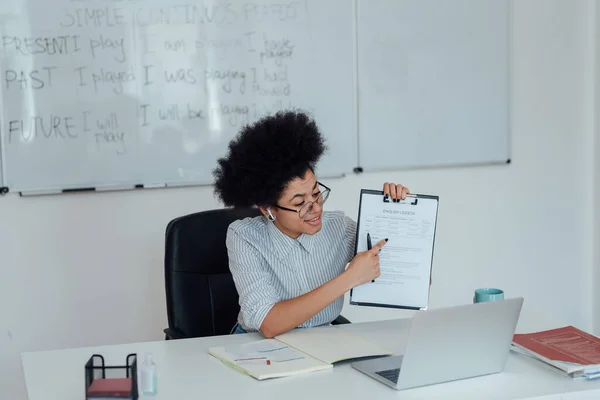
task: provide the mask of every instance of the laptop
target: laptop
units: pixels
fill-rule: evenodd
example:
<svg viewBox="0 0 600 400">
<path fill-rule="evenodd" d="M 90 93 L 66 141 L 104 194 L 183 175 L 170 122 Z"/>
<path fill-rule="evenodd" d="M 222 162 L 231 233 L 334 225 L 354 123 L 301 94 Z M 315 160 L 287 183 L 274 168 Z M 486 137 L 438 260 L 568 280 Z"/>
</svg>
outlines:
<svg viewBox="0 0 600 400">
<path fill-rule="evenodd" d="M 352 363 L 353 368 L 397 390 L 412 388 L 502 372 L 505 366 L 523 303 L 523 297 L 504 300 L 464 305 L 416 312 L 413 317 L 407 343 L 403 355 L 390 356 Z"/>
</svg>

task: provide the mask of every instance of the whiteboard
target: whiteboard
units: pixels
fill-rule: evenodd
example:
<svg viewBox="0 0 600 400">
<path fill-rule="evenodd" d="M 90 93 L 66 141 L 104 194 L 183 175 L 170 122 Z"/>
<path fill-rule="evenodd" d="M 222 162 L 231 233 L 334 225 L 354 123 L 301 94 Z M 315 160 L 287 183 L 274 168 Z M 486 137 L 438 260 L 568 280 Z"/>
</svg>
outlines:
<svg viewBox="0 0 600 400">
<path fill-rule="evenodd" d="M 6 182 L 13 191 L 49 191 L 69 189 L 198 184 L 211 184 L 217 158 L 225 154 L 229 142 L 244 125 L 278 109 L 299 108 L 312 113 L 323 133 L 329 150 L 319 165 L 319 176 L 337 176 L 354 169 L 357 139 L 354 19 L 354 5 L 347 0 L 311 0 L 280 2 L 275 1 L 191 0 L 186 4 L 167 0 L 87 0 L 17 0 L 5 9 L 1 9 L 2 49 L 0 64 L 2 76 L 2 141 Z"/>
<path fill-rule="evenodd" d="M 0 1 L 0 32 L 4 31 L 3 27 L 2 27 L 5 17 L 12 14 L 16 12 L 17 8 L 16 4 L 14 2 L 6 1 Z M 3 167 L 4 159 L 4 151 L 2 141 L 2 132 L 0 128 L 0 195 L 4 194 L 8 192 L 8 188 L 4 186 L 5 178 L 4 174 L 5 170 Z M 0 109 L 3 100 L 0 96 Z M 0 63 L 2 60 L 0 57 Z"/>
<path fill-rule="evenodd" d="M 358 33 L 359 147 L 359 164 L 365 171 L 400 168 L 505 162 L 509 159 L 510 5 L 508 0 L 358 0 Z"/>
</svg>

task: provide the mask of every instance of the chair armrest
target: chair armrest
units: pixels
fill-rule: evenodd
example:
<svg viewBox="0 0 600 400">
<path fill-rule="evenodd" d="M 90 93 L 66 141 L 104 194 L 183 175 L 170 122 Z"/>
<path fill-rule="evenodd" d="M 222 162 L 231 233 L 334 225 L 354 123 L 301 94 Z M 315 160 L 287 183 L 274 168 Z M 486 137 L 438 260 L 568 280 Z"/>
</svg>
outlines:
<svg viewBox="0 0 600 400">
<path fill-rule="evenodd" d="M 164 334 L 165 332 L 166 336 L 165 340 L 169 340 L 184 339 L 189 338 L 182 331 L 176 328 L 167 328 L 165 329 L 164 330 Z"/>
<path fill-rule="evenodd" d="M 332 325 L 348 324 L 352 323 L 350 321 L 341 315 L 339 315 L 332 323 Z"/>
</svg>

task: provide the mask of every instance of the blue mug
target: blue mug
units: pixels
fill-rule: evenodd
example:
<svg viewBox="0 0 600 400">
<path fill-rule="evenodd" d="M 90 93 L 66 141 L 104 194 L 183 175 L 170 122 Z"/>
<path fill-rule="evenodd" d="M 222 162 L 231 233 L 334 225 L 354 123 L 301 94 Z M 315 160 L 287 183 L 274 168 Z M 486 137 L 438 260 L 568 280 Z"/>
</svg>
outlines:
<svg viewBox="0 0 600 400">
<path fill-rule="evenodd" d="M 501 289 L 493 288 L 481 288 L 475 290 L 473 301 L 475 303 L 487 302 L 492 301 L 504 300 L 504 293 Z"/>
</svg>

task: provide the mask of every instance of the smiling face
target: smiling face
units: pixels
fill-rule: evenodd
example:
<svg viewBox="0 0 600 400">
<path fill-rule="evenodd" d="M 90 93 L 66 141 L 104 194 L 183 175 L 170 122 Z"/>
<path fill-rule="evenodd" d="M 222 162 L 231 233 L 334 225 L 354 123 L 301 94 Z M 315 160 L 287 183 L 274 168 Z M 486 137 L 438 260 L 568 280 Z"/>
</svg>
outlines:
<svg viewBox="0 0 600 400">
<path fill-rule="evenodd" d="M 312 209 L 306 215 L 300 216 L 298 212 L 294 212 L 289 210 L 299 211 L 305 206 L 303 211 L 311 207 L 306 203 L 315 202 L 320 198 L 323 189 L 319 187 L 316 176 L 309 168 L 303 177 L 295 179 L 288 183 L 279 199 L 276 207 L 270 207 L 271 212 L 275 217 L 275 224 L 279 230 L 288 236 L 295 238 L 299 237 L 303 233 L 311 235 L 316 233 L 322 228 L 322 221 L 321 219 L 323 210 L 322 206 L 316 203 L 312 204 Z M 268 216 L 268 211 L 264 208 L 263 212 Z"/>
</svg>

